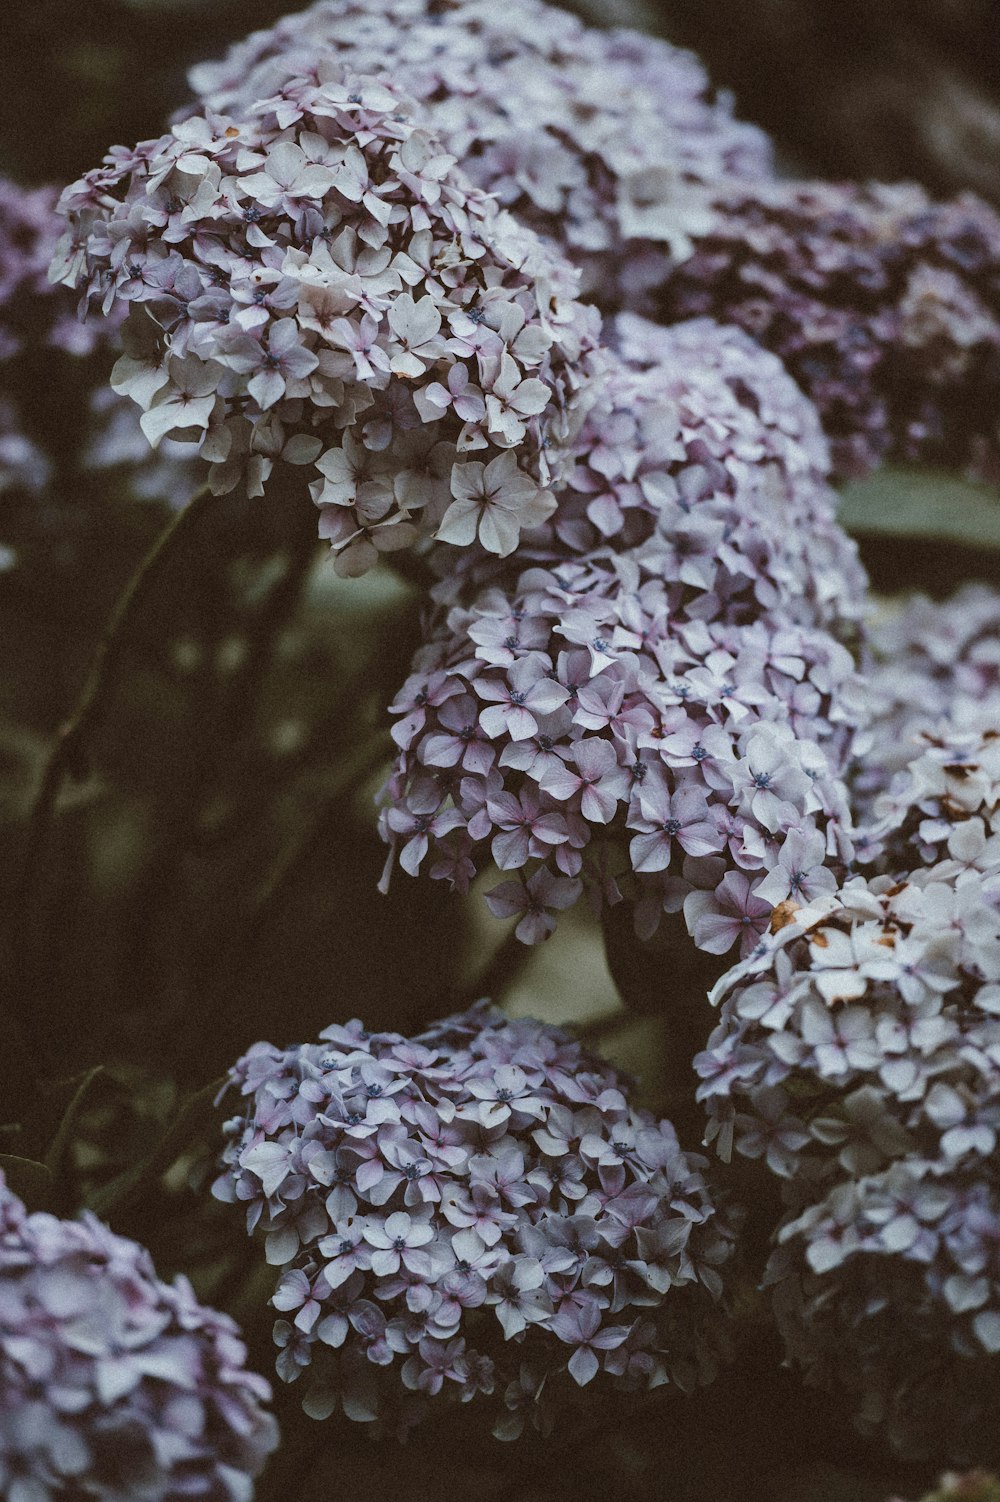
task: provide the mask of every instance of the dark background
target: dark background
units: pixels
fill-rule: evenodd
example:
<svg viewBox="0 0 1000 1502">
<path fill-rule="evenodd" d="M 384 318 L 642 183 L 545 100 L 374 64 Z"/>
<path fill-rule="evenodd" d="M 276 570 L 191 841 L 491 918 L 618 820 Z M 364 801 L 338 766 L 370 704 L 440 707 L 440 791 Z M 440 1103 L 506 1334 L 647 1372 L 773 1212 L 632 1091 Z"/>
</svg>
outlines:
<svg viewBox="0 0 1000 1502">
<path fill-rule="evenodd" d="M 231 496 L 176 549 L 124 650 L 112 701 L 63 797 L 29 893 L 17 885 L 29 806 L 54 732 L 72 706 L 111 605 L 169 516 L 161 505 L 136 503 L 122 482 L 78 475 L 67 462 L 46 499 L 18 514 L 20 567 L 0 577 L 0 820 L 9 853 L 0 877 L 5 967 L 24 1054 L 4 1046 L 5 1092 L 23 1109 L 0 1113 L 0 1151 L 39 1157 L 86 1070 L 100 1067 L 74 1120 L 75 1139 L 53 1206 L 66 1214 L 114 1189 L 112 1225 L 150 1245 L 161 1273 L 188 1270 L 204 1296 L 241 1319 L 260 1370 L 272 1366 L 267 1299 L 274 1276 L 221 1208 L 204 1209 L 212 1149 L 210 1106 L 191 1110 L 180 1163 L 162 1180 L 151 1170 L 122 1195 L 119 1177 L 155 1160 L 168 1122 L 255 1037 L 308 1037 L 336 1016 L 406 1030 L 497 983 L 512 1009 L 577 1020 L 613 1014 L 602 1041 L 623 1065 L 642 1065 L 648 1083 L 669 1066 L 669 1041 L 660 1020 L 624 1021 L 596 933 L 579 917 L 516 974 L 508 952 L 490 969 L 500 929 L 433 883 L 398 880 L 386 901 L 374 893 L 382 858 L 370 804 L 385 756 L 383 708 L 403 678 L 418 635 L 416 593 L 391 582 L 340 585 L 315 554 L 312 507 L 274 492 L 266 504 Z M 748 1317 L 737 1364 L 706 1394 L 609 1410 L 586 1434 L 504 1448 L 481 1440 L 461 1415 L 402 1450 L 375 1446 L 355 1427 L 301 1420 L 294 1391 L 278 1394 L 287 1443 L 258 1492 L 260 1502 L 350 1495 L 518 1502 L 571 1497 L 649 1502 L 877 1502 L 894 1489 L 915 1497 L 931 1479 L 860 1440 L 834 1404 L 781 1371 L 768 1325 Z M 772 130 L 789 170 L 818 175 L 912 177 L 945 194 L 971 188 L 1000 203 L 1000 11 L 988 0 L 671 0 L 666 4 L 600 0 L 582 8 L 597 19 L 642 23 L 700 52 L 718 83 L 734 89 L 741 112 Z M 288 10 L 280 0 L 27 0 L 3 11 L 4 88 L 0 93 L 0 169 L 24 183 L 65 182 L 97 163 L 109 145 L 151 137 L 186 96 L 185 69 Z M 865 551 L 877 587 L 936 586 L 991 572 L 990 555 L 960 542 L 886 540 L 876 529 Z M 59 388 L 52 366 L 32 392 L 61 416 L 75 396 Z M 852 505 L 862 517 L 880 493 L 909 496 L 908 481 L 880 479 Z M 697 1146 L 700 1116 L 683 1102 L 676 1111 L 685 1146 Z M 961 499 L 923 479 L 927 509 L 956 509 Z"/>
</svg>

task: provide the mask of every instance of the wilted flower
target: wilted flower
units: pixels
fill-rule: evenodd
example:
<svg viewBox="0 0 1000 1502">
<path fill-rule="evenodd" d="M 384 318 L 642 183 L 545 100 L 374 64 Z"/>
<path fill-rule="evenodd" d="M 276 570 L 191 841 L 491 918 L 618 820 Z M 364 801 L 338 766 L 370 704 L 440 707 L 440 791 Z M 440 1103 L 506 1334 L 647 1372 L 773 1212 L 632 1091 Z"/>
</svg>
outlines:
<svg viewBox="0 0 1000 1502">
<path fill-rule="evenodd" d="M 230 1072 L 247 1105 L 227 1126 L 226 1168 L 214 1191 L 219 1198 L 246 1203 L 249 1228 L 265 1231 L 268 1260 L 283 1269 L 273 1303 L 286 1317 L 275 1326 L 279 1374 L 289 1382 L 308 1370 L 305 1411 L 322 1418 L 340 1408 L 353 1419 L 388 1422 L 402 1433 L 439 1402 L 474 1401 L 490 1409 L 499 1436 L 514 1438 L 528 1421 L 545 1430 L 574 1393 L 594 1381 L 633 1392 L 671 1381 L 685 1388 L 712 1378 L 718 1334 L 716 1308 L 732 1232 L 709 1198 L 698 1160 L 684 1157 L 672 1127 L 629 1104 L 626 1082 L 563 1032 L 530 1020 L 509 1021 L 482 1004 L 415 1037 L 366 1033 L 358 1022 L 327 1028 L 316 1043 L 282 1049 L 259 1043 Z"/>
<path fill-rule="evenodd" d="M 418 101 L 428 121 L 473 180 L 583 267 L 585 289 L 613 302 L 641 300 L 710 223 L 712 195 L 721 182 L 767 176 L 771 151 L 763 132 L 733 119 L 729 101 L 714 95 L 696 58 L 653 37 L 619 29 L 610 32 L 587 27 L 559 8 L 529 0 L 498 5 L 489 0 L 440 5 L 434 0 L 325 0 L 245 39 L 219 61 L 194 68 L 190 80 L 206 108 L 240 118 L 260 99 L 284 92 L 290 79 L 303 74 L 320 83 L 345 63 L 357 73 L 385 73 Z"/>
<path fill-rule="evenodd" d="M 244 1502 L 252 1496 L 252 1481 L 277 1443 L 277 1426 L 261 1405 L 271 1397 L 267 1381 L 245 1370 L 246 1352 L 233 1321 L 199 1304 L 185 1278 L 168 1285 L 158 1280 L 146 1250 L 118 1236 L 89 1214 L 68 1222 L 43 1213 L 28 1214 L 0 1177 L 0 1490 L 7 1502 L 38 1502 L 84 1496 L 115 1502 L 124 1496 L 171 1502 L 180 1496 Z"/>
<path fill-rule="evenodd" d="M 753 955 L 722 978 L 712 997 L 723 1002 L 721 1022 L 695 1063 L 711 1117 L 709 1135 L 727 1157 L 732 1143 L 747 1156 L 763 1157 L 784 1182 L 787 1210 L 767 1274 L 790 1355 L 817 1381 L 845 1384 L 857 1397 L 862 1427 L 883 1427 L 902 1449 L 968 1455 L 974 1435 L 995 1431 L 1000 1405 L 1000 1196 L 995 1171 L 1000 1123 L 1000 848 L 979 869 L 950 860 L 901 878 L 852 879 L 837 893 L 805 906 L 789 905 L 787 920 Z"/>
<path fill-rule="evenodd" d="M 910 723 L 910 759 L 904 769 L 894 774 L 887 789 L 873 800 L 869 820 L 859 828 L 859 859 L 878 870 L 893 873 L 901 871 L 917 857 L 929 865 L 950 857 L 960 868 L 995 869 L 1000 861 L 1000 731 L 996 697 L 972 700 L 959 696 L 952 702 L 947 718 L 921 722 L 915 713 Z"/>
<path fill-rule="evenodd" d="M 106 309 L 127 303 L 129 347 L 115 369 L 114 385 L 144 408 L 143 427 L 153 443 L 169 432 L 197 441 L 212 465 L 213 489 L 227 491 L 242 478 L 258 494 L 276 457 L 320 470 L 312 492 L 342 573 L 360 574 L 378 555 L 440 530 L 441 538 L 502 554 L 553 509 L 546 436 L 572 399 L 583 355 L 597 339 L 598 315 L 575 301 L 576 274 L 533 234 L 467 182 L 435 138 L 411 122 L 404 98 L 391 86 L 331 69 L 322 80 L 299 78 L 234 122 L 214 113 L 185 120 L 160 139 L 109 154 L 106 164 L 67 189 L 60 203 L 70 223 L 51 273 Z"/>
</svg>

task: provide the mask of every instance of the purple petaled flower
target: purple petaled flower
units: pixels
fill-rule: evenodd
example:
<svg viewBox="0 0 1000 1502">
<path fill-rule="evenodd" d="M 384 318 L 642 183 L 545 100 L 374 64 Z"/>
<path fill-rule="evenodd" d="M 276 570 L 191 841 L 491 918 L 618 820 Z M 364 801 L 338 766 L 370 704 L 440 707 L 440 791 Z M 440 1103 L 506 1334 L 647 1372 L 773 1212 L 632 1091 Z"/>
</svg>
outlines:
<svg viewBox="0 0 1000 1502">
<path fill-rule="evenodd" d="M 638 791 L 638 815 L 629 819 L 629 827 L 639 831 L 629 844 L 633 869 L 637 872 L 664 871 L 670 864 L 674 840 L 687 855 L 703 856 L 717 852 L 721 847 L 717 826 L 708 819 L 709 808 L 705 792 L 699 786 L 680 784 L 672 795 L 664 777 L 643 778 Z"/>
<path fill-rule="evenodd" d="M 180 1496 L 243 1502 L 278 1439 L 275 1421 L 261 1406 L 271 1398 L 268 1383 L 245 1369 L 246 1351 L 232 1320 L 199 1304 L 184 1278 L 169 1286 L 158 1279 L 145 1249 L 116 1235 L 90 1214 L 69 1222 L 44 1213 L 28 1214 L 0 1176 L 0 1492 L 11 1502 L 40 1502 L 84 1495 L 109 1502 L 127 1495 L 164 1500 Z M 316 1321 L 299 1283 L 305 1275 L 291 1272 L 282 1280 L 280 1307 L 300 1309 L 302 1339 Z"/>
<path fill-rule="evenodd" d="M 324 0 L 237 45 L 221 62 L 201 64 L 191 75 L 193 86 L 210 110 L 239 117 L 261 99 L 281 94 L 290 119 L 296 107 L 288 85 L 301 72 L 322 79 L 344 62 L 357 72 L 387 74 L 413 97 L 476 182 L 583 266 L 587 289 L 607 300 L 642 296 L 690 251 L 691 240 L 711 224 L 711 201 L 722 182 L 769 175 L 771 151 L 762 132 L 734 120 L 726 103 L 714 94 L 695 58 L 645 34 L 587 28 L 567 13 L 535 0 L 516 0 L 501 8 L 475 0 L 445 8 L 425 0 Z M 521 353 L 528 358 L 536 341 L 514 330 Z"/>
<path fill-rule="evenodd" d="M 855 878 L 803 907 L 786 898 L 786 920 L 775 934 L 719 982 L 712 997 L 723 1002 L 721 1022 L 695 1063 L 710 1116 L 709 1139 L 766 1163 L 782 1179 L 786 1205 L 767 1276 L 790 1356 L 819 1381 L 845 1383 L 859 1405 L 859 1422 L 917 1454 L 961 1450 L 1000 1416 L 995 1360 L 1000 1349 L 1000 1191 L 995 1173 L 1000 1121 L 1000 844 L 979 869 L 950 858 L 901 877 Z"/>
<path fill-rule="evenodd" d="M 431 873 L 464 890 L 489 858 L 522 879 L 502 884 L 488 899 L 497 916 L 519 916 L 518 935 L 531 943 L 548 936 L 571 883 L 584 883 L 598 903 L 631 902 L 641 937 L 653 933 L 663 913 L 684 909 L 699 944 L 715 952 L 755 946 L 777 905 L 832 890 L 852 851 L 844 772 L 866 712 L 850 650 L 864 605 L 864 583 L 853 548 L 836 525 L 833 493 L 825 483 L 826 451 L 813 414 L 775 361 L 740 334 L 704 322 L 663 330 L 630 316 L 617 322 L 622 355 L 594 355 L 567 451 L 574 463 L 552 488 L 556 510 L 525 539 L 526 565 L 516 577 L 471 557 L 457 570 L 432 551 L 437 609 L 396 710 L 407 714 L 381 820 L 382 832 L 409 871 L 432 849 Z M 591 502 L 613 489 L 624 521 L 616 531 L 596 527 Z M 689 570 L 687 544 L 699 517 L 720 540 Z M 410 711 L 411 695 L 433 678 L 438 700 Z M 465 776 L 441 777 L 437 769 L 460 768 Z"/>
<path fill-rule="evenodd" d="M 69 223 L 51 273 L 103 307 L 128 306 L 128 339 L 146 355 L 125 357 L 115 368 L 115 388 L 138 401 L 152 442 L 173 431 L 198 438 L 217 493 L 243 482 L 260 495 L 275 458 L 317 467 L 311 490 L 342 575 L 363 574 L 380 556 L 428 537 L 502 557 L 514 550 L 522 530 L 544 522 L 556 505 L 548 489 L 550 432 L 561 428 L 599 328 L 599 316 L 576 300 L 577 277 L 567 262 L 466 180 L 436 138 L 408 118 L 408 104 L 393 86 L 333 63 L 318 72 L 312 62 L 234 121 L 213 111 L 184 121 L 134 153 L 119 153 L 65 191 L 60 206 Z"/>
<path fill-rule="evenodd" d="M 709 953 L 723 954 L 738 945 L 741 959 L 752 952 L 769 926 L 772 904 L 757 895 L 756 884 L 745 872 L 731 871 L 726 874 L 714 892 L 692 892 L 685 900 L 685 914 L 696 944 Z"/>
<path fill-rule="evenodd" d="M 515 931 L 519 939 L 526 943 L 536 943 L 550 936 L 555 928 L 555 913 L 573 905 L 580 895 L 581 885 L 577 880 L 558 876 L 543 866 L 526 879 L 505 882 L 490 890 L 486 899 L 492 913 L 499 918 L 520 916 Z"/>
<path fill-rule="evenodd" d="M 527 1420 L 547 1430 L 559 1406 L 590 1381 L 635 1390 L 712 1373 L 717 1335 L 718 1266 L 727 1258 L 732 1230 L 712 1205 L 695 1160 L 686 1159 L 670 1126 L 629 1105 L 625 1082 L 561 1031 L 530 1021 L 508 1021 L 482 1004 L 409 1041 L 395 1034 L 367 1034 L 356 1024 L 326 1029 L 319 1042 L 280 1051 L 258 1044 L 231 1072 L 245 1099 L 245 1115 L 228 1122 L 225 1170 L 214 1193 L 246 1204 L 248 1227 L 260 1225 L 282 1272 L 271 1303 L 285 1316 L 275 1324 L 279 1376 L 306 1382 L 304 1407 L 317 1417 L 341 1408 L 351 1418 L 408 1428 L 434 1404 L 475 1401 L 491 1409 L 499 1433 L 513 1438 Z M 332 1225 L 325 1179 L 354 1160 L 360 1142 L 374 1153 L 353 1175 L 356 1212 Z M 310 1111 L 294 1119 L 274 1117 L 271 1101 L 302 1098 L 316 1094 Z M 390 1080 L 398 1119 L 388 1119 L 371 1087 Z M 411 1193 L 432 1164 L 436 1193 L 424 1199 Z M 316 1165 L 318 1177 L 278 1169 L 300 1161 Z"/>
</svg>

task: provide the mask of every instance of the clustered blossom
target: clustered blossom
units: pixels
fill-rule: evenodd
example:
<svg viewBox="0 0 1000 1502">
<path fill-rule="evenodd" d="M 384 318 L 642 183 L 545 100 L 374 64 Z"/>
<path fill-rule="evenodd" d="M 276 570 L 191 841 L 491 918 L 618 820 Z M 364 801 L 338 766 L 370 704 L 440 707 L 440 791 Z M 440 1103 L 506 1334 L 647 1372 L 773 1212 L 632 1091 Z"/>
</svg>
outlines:
<svg viewBox="0 0 1000 1502">
<path fill-rule="evenodd" d="M 858 860 L 882 872 L 897 873 L 918 858 L 929 866 L 946 857 L 972 868 L 991 870 L 1000 858 L 1000 730 L 995 699 L 991 702 L 956 701 L 948 720 L 922 728 L 914 736 L 910 763 L 893 777 L 886 791 L 874 799 L 870 817 L 859 829 L 857 839 Z"/>
<path fill-rule="evenodd" d="M 321 81 L 337 63 L 392 75 L 410 92 L 472 177 L 583 267 L 585 291 L 605 307 L 652 311 L 667 322 L 704 313 L 741 326 L 780 356 L 818 408 L 832 440 L 838 471 L 856 474 L 891 454 L 998 470 L 995 412 L 1000 334 L 1000 218 L 971 195 L 940 205 L 914 185 L 864 187 L 776 180 L 766 138 L 731 117 L 728 103 L 710 102 L 703 72 L 694 59 L 647 35 L 594 30 L 538 0 L 438 2 L 434 0 L 327 0 L 237 45 L 223 61 L 194 69 L 192 83 L 207 106 L 239 115 L 298 71 Z"/>
<path fill-rule="evenodd" d="M 684 585 L 689 614 L 750 620 L 777 608 L 790 623 L 827 625 L 848 643 L 858 638 L 867 582 L 854 545 L 836 522 L 836 495 L 826 481 L 830 455 L 814 410 L 776 359 L 739 331 L 702 319 L 664 329 L 627 313 L 610 326 L 615 345 L 588 358 L 586 383 L 560 439 L 561 482 L 553 486 L 556 505 L 548 520 L 522 533 L 517 560 L 554 564 L 607 546 L 624 553 L 655 536 L 670 542 L 663 559 L 669 580 Z M 474 579 L 490 579 L 499 573 L 491 559 L 464 558 L 457 569 L 451 549 L 440 549 L 431 559 L 452 587 L 436 590 L 436 598 L 456 598 Z"/>
<path fill-rule="evenodd" d="M 771 170 L 771 146 L 758 128 L 734 120 L 728 99 L 715 96 L 696 58 L 646 34 L 589 28 L 561 9 L 532 0 L 461 0 L 323 0 L 232 47 L 224 60 L 195 67 L 190 79 L 203 107 L 240 118 L 260 99 L 281 92 L 296 75 L 322 82 L 346 62 L 355 72 L 387 74 L 418 102 L 428 121 L 477 185 L 494 195 L 518 217 L 561 248 L 583 269 L 585 290 L 606 302 L 637 306 L 712 222 L 712 199 L 723 183 L 767 177 Z"/>
<path fill-rule="evenodd" d="M 836 775 L 852 739 L 853 661 L 826 631 L 759 620 L 735 626 L 685 612 L 686 589 L 667 565 L 668 540 L 655 538 L 629 553 L 599 552 L 556 568 L 529 567 L 509 591 L 491 585 L 468 608 L 453 606 L 416 658 L 415 669 L 391 708 L 402 717 L 392 731 L 400 751 L 381 825 L 405 870 L 414 875 L 432 848 L 431 873 L 462 889 L 491 856 L 501 870 L 518 872 L 486 899 L 499 916 L 522 914 L 517 933 L 529 943 L 547 937 L 555 923 L 550 909 L 568 906 L 581 893 L 581 874 L 609 902 L 621 896 L 617 877 L 636 873 L 640 931 L 654 932 L 661 912 L 683 909 L 698 946 L 717 953 L 754 947 L 775 905 L 793 893 L 810 896 L 837 885 L 828 864 L 850 857 L 847 793 Z"/>
<path fill-rule="evenodd" d="M 8 1502 L 45 1502 L 82 1497 L 118 1502 L 125 1497 L 164 1502 L 200 1497 L 216 1502 L 250 1502 L 253 1480 L 278 1442 L 275 1421 L 261 1406 L 271 1398 L 268 1382 L 245 1369 L 246 1351 L 232 1320 L 200 1305 L 183 1277 L 170 1286 L 158 1280 L 146 1250 L 118 1236 L 89 1214 L 70 1222 L 43 1213 L 29 1214 L 0 1177 L 0 1491 Z"/>
<path fill-rule="evenodd" d="M 904 1449 L 970 1454 L 973 1435 L 995 1425 L 1000 1324 L 1000 1193 L 995 1172 L 1000 1124 L 1000 851 L 980 868 L 957 857 L 901 878 L 852 879 L 836 894 L 801 909 L 753 955 L 722 978 L 712 997 L 723 1002 L 721 1020 L 696 1064 L 711 1117 L 709 1134 L 727 1157 L 732 1143 L 746 1156 L 763 1159 L 785 1182 L 786 1211 L 768 1273 L 787 1348 L 815 1382 L 842 1383 L 860 1397 L 859 1423 L 882 1428 Z"/>
<path fill-rule="evenodd" d="M 697 944 L 714 953 L 754 947 L 776 904 L 836 888 L 832 866 L 850 857 L 846 793 L 839 781 L 862 710 L 852 657 L 841 641 L 857 634 L 864 580 L 854 550 L 834 523 L 832 495 L 822 478 L 826 449 L 810 410 L 775 361 L 741 335 L 707 323 L 661 331 L 627 317 L 618 331 L 629 363 L 609 352 L 591 382 L 587 416 L 565 448 L 573 463 L 551 519 L 522 539 L 518 561 L 540 560 L 514 578 L 489 581 L 469 597 L 470 568 L 448 576 L 435 592 L 442 603 L 392 710 L 402 717 L 392 731 L 400 752 L 382 816 L 382 831 L 411 875 L 432 851 L 430 872 L 462 889 L 489 860 L 518 875 L 487 898 L 495 914 L 519 917 L 518 935 L 529 943 L 548 937 L 557 910 L 574 902 L 587 880 L 597 901 L 634 900 L 639 932 L 651 935 L 663 911 L 684 910 Z"/>
<path fill-rule="evenodd" d="M 865 632 L 871 656 L 866 669 L 866 694 L 870 707 L 868 731 L 858 749 L 861 754 L 851 782 L 857 811 L 867 817 L 873 797 L 887 789 L 894 775 L 905 771 L 914 758 L 920 734 L 974 723 L 984 705 L 1000 691 L 1000 591 L 983 584 L 967 584 L 942 603 L 920 595 L 912 596 L 901 608 L 876 611 Z"/>
<path fill-rule="evenodd" d="M 1000 219 L 992 208 L 968 195 L 940 205 L 914 185 L 870 186 L 762 181 L 745 190 L 737 184 L 727 202 L 717 204 L 710 230 L 698 238 L 695 254 L 678 265 L 662 288 L 658 316 L 668 322 L 705 314 L 742 327 L 777 355 L 816 405 L 830 439 L 838 472 L 860 473 L 889 456 L 973 467 L 992 476 L 998 472 L 997 373 L 1000 368 Z"/>
<path fill-rule="evenodd" d="M 304 1408 L 319 1419 L 341 1409 L 352 1419 L 387 1424 L 402 1432 L 442 1402 L 476 1402 L 495 1415 L 497 1435 L 513 1439 L 528 1421 L 547 1431 L 557 1411 L 594 1380 L 607 1387 L 638 1392 L 671 1381 L 684 1389 L 711 1378 L 715 1361 L 716 1312 L 731 1235 L 700 1178 L 701 1159 L 684 1157 L 671 1126 L 630 1105 L 624 1080 L 561 1031 L 527 1020 L 509 1021 L 482 1004 L 409 1040 L 394 1033 L 368 1034 L 357 1021 L 324 1029 L 316 1043 L 283 1049 L 257 1043 L 230 1073 L 247 1101 L 244 1114 L 227 1123 L 226 1169 L 214 1193 L 247 1204 L 248 1229 L 266 1232 L 266 1258 L 283 1269 L 272 1303 L 282 1316 L 275 1325 L 279 1375 L 288 1382 L 309 1371 Z"/>
<path fill-rule="evenodd" d="M 434 138 L 410 121 L 403 98 L 385 83 L 335 73 L 320 84 L 298 79 L 235 122 L 212 113 L 177 124 L 169 134 L 129 151 L 119 149 L 62 196 L 70 226 L 52 271 L 105 307 L 129 304 L 125 351 L 112 383 L 143 406 L 142 428 L 153 445 L 170 432 L 198 438 L 218 492 L 245 478 L 258 494 L 275 458 L 316 466 L 320 531 L 338 551 L 341 572 L 361 574 L 383 553 L 412 545 L 421 534 L 503 555 L 514 549 L 521 527 L 540 523 L 554 508 L 546 448 L 579 382 L 578 366 L 597 336 L 598 316 L 575 301 L 576 273 L 468 182 Z"/>
</svg>

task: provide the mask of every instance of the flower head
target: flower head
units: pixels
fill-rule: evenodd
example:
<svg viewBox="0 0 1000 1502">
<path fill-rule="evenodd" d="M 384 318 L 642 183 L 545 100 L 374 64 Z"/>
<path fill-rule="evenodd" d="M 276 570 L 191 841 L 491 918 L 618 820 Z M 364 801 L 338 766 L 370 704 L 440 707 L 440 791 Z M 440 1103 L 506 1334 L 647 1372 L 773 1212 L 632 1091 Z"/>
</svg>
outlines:
<svg viewBox="0 0 1000 1502">
<path fill-rule="evenodd" d="M 271 1397 L 268 1383 L 245 1369 L 245 1350 L 233 1321 L 200 1305 L 185 1279 L 168 1285 L 158 1280 L 145 1249 L 113 1234 L 91 1215 L 67 1222 L 45 1213 L 28 1214 L 0 1177 L 0 1489 L 9 1502 L 48 1502 L 74 1494 L 113 1501 L 127 1494 L 164 1502 L 179 1496 L 241 1502 L 252 1495 L 252 1481 L 277 1443 L 277 1426 L 261 1405 Z"/>
<path fill-rule="evenodd" d="M 103 307 L 128 306 L 130 339 L 148 347 L 148 358 L 125 357 L 116 368 L 116 386 L 144 408 L 143 427 L 152 441 L 179 432 L 198 439 L 218 492 L 242 479 L 259 494 L 275 458 L 319 468 L 311 490 L 343 573 L 358 574 L 384 552 L 432 535 L 502 555 L 550 511 L 547 432 L 560 421 L 577 382 L 576 367 L 597 338 L 598 316 L 575 300 L 577 276 L 558 255 L 468 182 L 436 139 L 411 119 L 412 105 L 392 87 L 335 67 L 293 80 L 234 121 L 210 111 L 133 150 L 117 152 L 65 192 L 60 203 L 69 225 L 51 272 Z"/>
<path fill-rule="evenodd" d="M 225 1170 L 214 1192 L 247 1205 L 248 1225 L 266 1230 L 269 1259 L 283 1266 L 273 1305 L 286 1316 L 275 1326 L 279 1374 L 289 1382 L 307 1371 L 306 1410 L 320 1416 L 340 1407 L 350 1416 L 406 1429 L 437 1403 L 475 1401 L 492 1410 L 499 1434 L 513 1438 L 527 1420 L 544 1429 L 575 1392 L 594 1381 L 632 1391 L 712 1372 L 714 1313 L 731 1234 L 699 1175 L 700 1160 L 684 1158 L 671 1126 L 630 1105 L 625 1081 L 564 1034 L 534 1021 L 508 1021 L 482 1004 L 409 1040 L 392 1033 L 366 1034 L 357 1023 L 327 1028 L 316 1043 L 280 1050 L 259 1043 L 230 1075 L 246 1099 L 242 1114 L 228 1123 Z M 330 1187 L 333 1162 L 354 1196 L 349 1207 Z M 275 1099 L 297 1103 L 277 1117 Z"/>
<path fill-rule="evenodd" d="M 767 1277 L 790 1355 L 818 1381 L 846 1384 L 859 1402 L 859 1424 L 882 1429 L 906 1450 L 960 1453 L 972 1433 L 995 1429 L 1000 1403 L 996 1359 L 1000 1346 L 1000 1195 L 995 1174 L 1000 1123 L 1000 857 L 983 870 L 948 860 L 902 878 L 851 879 L 839 892 L 790 909 L 787 921 L 717 984 L 713 999 L 722 1001 L 722 1020 L 695 1064 L 710 1114 L 710 1140 L 766 1161 L 783 1182 L 787 1212 L 777 1231 Z"/>
<path fill-rule="evenodd" d="M 222 61 L 198 65 L 190 81 L 205 107 L 239 118 L 259 99 L 288 93 L 289 80 L 302 73 L 321 80 L 344 62 L 358 73 L 386 73 L 415 98 L 450 152 L 462 161 L 474 181 L 583 266 L 586 287 L 606 298 L 644 296 L 710 221 L 711 194 L 721 181 L 762 176 L 770 171 L 770 147 L 761 131 L 734 120 L 726 102 L 713 97 L 697 60 L 657 39 L 620 29 L 610 32 L 586 27 L 563 11 L 535 0 L 517 0 L 503 6 L 480 0 L 444 7 L 422 0 L 324 0 L 235 45 Z"/>
</svg>

